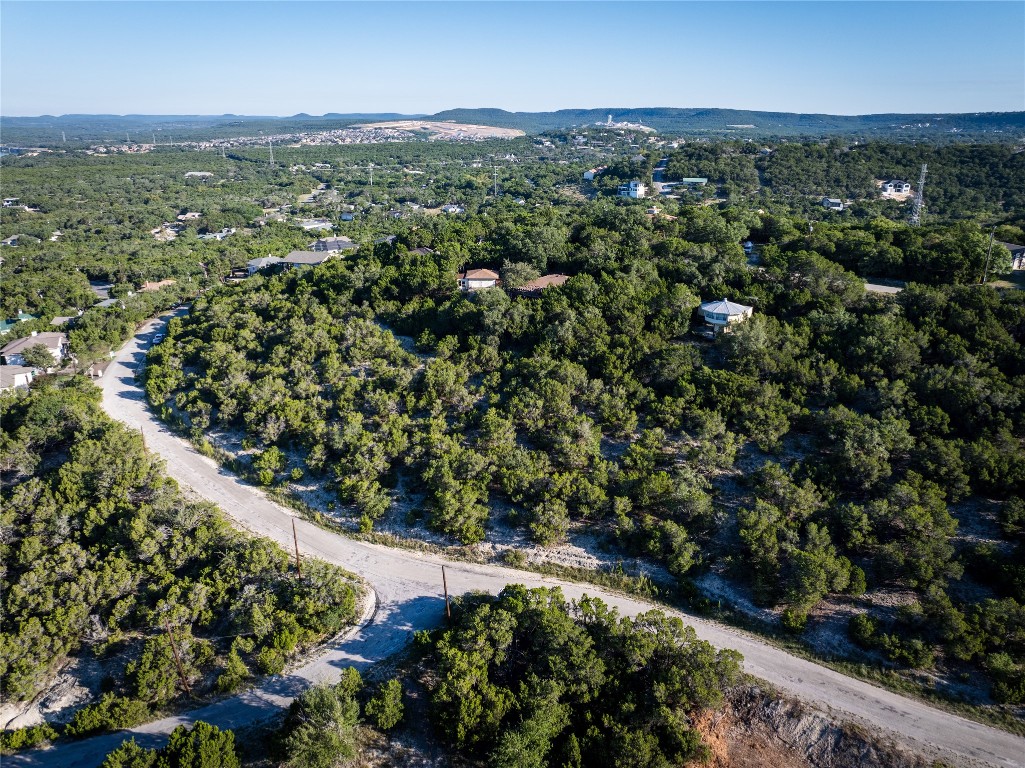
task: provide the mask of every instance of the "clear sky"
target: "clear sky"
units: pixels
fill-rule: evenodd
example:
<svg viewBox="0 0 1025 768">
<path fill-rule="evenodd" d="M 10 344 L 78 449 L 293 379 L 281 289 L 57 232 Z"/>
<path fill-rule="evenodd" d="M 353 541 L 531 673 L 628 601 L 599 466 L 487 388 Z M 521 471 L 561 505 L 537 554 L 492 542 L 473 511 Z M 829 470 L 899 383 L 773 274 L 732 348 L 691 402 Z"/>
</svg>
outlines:
<svg viewBox="0 0 1025 768">
<path fill-rule="evenodd" d="M 453 107 L 496 107 L 524 112 L 583 107 L 709 107 L 827 113 L 1025 111 L 1025 1 L 993 2 L 493 2 L 37 2 L 1 0 L 0 15 L 0 113 L 7 115 L 86 113 L 289 115 L 358 112 L 431 113 Z"/>
</svg>

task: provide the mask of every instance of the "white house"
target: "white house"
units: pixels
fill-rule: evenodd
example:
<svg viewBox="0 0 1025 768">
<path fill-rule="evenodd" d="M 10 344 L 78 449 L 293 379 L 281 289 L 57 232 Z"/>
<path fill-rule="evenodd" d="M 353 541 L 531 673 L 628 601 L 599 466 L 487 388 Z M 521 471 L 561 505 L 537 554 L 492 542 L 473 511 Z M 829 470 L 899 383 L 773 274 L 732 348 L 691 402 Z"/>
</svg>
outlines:
<svg viewBox="0 0 1025 768">
<path fill-rule="evenodd" d="M 458 214 L 464 212 L 464 208 L 458 205 L 454 204 L 447 204 L 442 206 L 441 210 L 446 213 L 453 214 Z"/>
<path fill-rule="evenodd" d="M 1002 245 L 1010 251 L 1012 259 L 1012 269 L 1017 270 L 1025 269 L 1025 246 L 1006 242 L 1001 242 L 998 244 Z"/>
<path fill-rule="evenodd" d="M 14 340 L 0 349 L 0 364 L 7 366 L 25 366 L 25 361 L 23 355 L 28 348 L 38 345 L 44 346 L 52 357 L 55 366 L 59 364 L 63 358 L 67 356 L 69 350 L 67 337 L 64 333 L 56 332 L 34 332 L 29 336 Z"/>
<path fill-rule="evenodd" d="M 312 219 L 308 220 L 304 220 L 300 222 L 300 226 L 305 230 L 309 231 L 318 230 L 329 230 L 333 229 L 333 224 L 329 221 L 325 219 Z"/>
<path fill-rule="evenodd" d="M 911 183 L 901 180 L 890 180 L 884 182 L 881 187 L 881 191 L 885 193 L 895 194 L 902 194 L 910 192 L 911 188 Z"/>
<path fill-rule="evenodd" d="M 824 197 L 822 200 L 823 207 L 835 211 L 841 211 L 845 208 L 842 200 L 834 198 Z"/>
<path fill-rule="evenodd" d="M 699 310 L 707 323 L 712 326 L 715 333 L 727 330 L 730 326 L 742 322 L 753 315 L 753 307 L 747 306 L 732 302 L 724 298 L 720 301 L 705 302 L 700 305 Z"/>
<path fill-rule="evenodd" d="M 647 189 L 646 186 L 638 180 L 633 180 L 626 184 L 619 185 L 618 196 L 632 198 L 645 198 Z"/>
<path fill-rule="evenodd" d="M 498 283 L 500 277 L 496 272 L 486 269 L 470 269 L 458 274 L 458 284 L 461 291 L 471 291 L 493 287 Z"/>
<path fill-rule="evenodd" d="M 19 365 L 4 365 L 0 367 L 0 391 L 7 391 L 22 387 L 27 387 L 34 378 L 35 370 L 32 368 Z"/>
</svg>

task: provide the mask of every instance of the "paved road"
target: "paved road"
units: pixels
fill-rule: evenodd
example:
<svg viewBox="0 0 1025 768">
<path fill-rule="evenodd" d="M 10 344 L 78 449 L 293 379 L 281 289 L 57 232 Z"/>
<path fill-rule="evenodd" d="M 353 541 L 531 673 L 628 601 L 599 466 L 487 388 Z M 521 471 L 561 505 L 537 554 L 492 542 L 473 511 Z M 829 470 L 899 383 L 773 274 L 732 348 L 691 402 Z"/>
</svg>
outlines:
<svg viewBox="0 0 1025 768">
<path fill-rule="evenodd" d="M 865 284 L 866 291 L 883 294 L 898 294 L 904 289 L 898 286 L 868 283 Z"/>
<path fill-rule="evenodd" d="M 442 617 L 441 558 L 354 541 L 296 519 L 301 550 L 363 575 L 374 588 L 378 602 L 377 614 L 366 626 L 333 644 L 324 654 L 291 673 L 271 679 L 254 690 L 189 713 L 142 726 L 131 731 L 140 743 L 157 746 L 177 724 L 201 719 L 223 727 L 235 727 L 269 717 L 313 681 L 335 679 L 343 666 L 365 667 L 399 650 L 411 639 L 412 630 L 434 626 Z M 1025 739 L 949 714 L 793 656 L 743 632 L 693 616 L 683 616 L 700 637 L 719 647 L 735 648 L 745 656 L 745 671 L 841 717 L 879 728 L 913 748 L 933 753 L 951 763 L 1025 767 Z M 145 432 L 148 447 L 164 456 L 169 475 L 214 503 L 246 529 L 291 548 L 293 514 L 223 470 L 162 427 L 148 411 L 132 375 L 159 325 L 152 323 L 121 350 L 102 378 L 104 408 L 114 417 Z M 500 567 L 447 562 L 448 586 L 454 594 L 473 589 L 495 593 L 512 581 L 532 586 L 559 585 L 571 599 L 586 593 L 598 596 L 630 616 L 651 607 L 642 601 L 579 585 Z M 107 751 L 120 742 L 125 734 L 107 735 L 6 759 L 4 765 L 80 768 L 97 765 Z"/>
</svg>

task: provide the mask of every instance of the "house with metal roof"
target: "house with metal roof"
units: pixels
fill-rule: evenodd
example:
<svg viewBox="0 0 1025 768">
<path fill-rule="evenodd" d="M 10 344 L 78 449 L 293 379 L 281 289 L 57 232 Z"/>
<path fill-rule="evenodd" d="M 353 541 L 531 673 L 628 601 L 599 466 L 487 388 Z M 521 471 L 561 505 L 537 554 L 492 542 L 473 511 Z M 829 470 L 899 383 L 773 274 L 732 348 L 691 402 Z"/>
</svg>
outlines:
<svg viewBox="0 0 1025 768">
<path fill-rule="evenodd" d="M 562 274 L 549 274 L 530 281 L 514 290 L 521 295 L 527 297 L 540 297 L 544 291 L 550 288 L 561 286 L 569 280 L 570 276 Z"/>
<path fill-rule="evenodd" d="M 303 251 L 292 251 L 280 261 L 284 269 L 306 268 L 319 266 L 338 255 L 336 251 L 323 251 L 319 252 Z"/>
<path fill-rule="evenodd" d="M 739 304 L 725 298 L 718 301 L 705 302 L 700 305 L 699 310 L 707 323 L 712 326 L 713 332 L 717 333 L 728 330 L 731 326 L 742 322 L 753 315 L 753 307 Z"/>
<path fill-rule="evenodd" d="M 27 349 L 39 345 L 45 347 L 53 359 L 55 367 L 65 357 L 69 355 L 69 348 L 67 336 L 63 333 L 57 332 L 34 332 L 29 336 L 14 340 L 0 349 L 0 363 L 5 366 L 21 366 L 25 364 L 24 353 Z"/>
<path fill-rule="evenodd" d="M 282 262 L 282 258 L 274 256 L 267 256 L 250 260 L 247 263 L 247 271 L 250 276 L 260 271 L 276 266 Z"/>
</svg>

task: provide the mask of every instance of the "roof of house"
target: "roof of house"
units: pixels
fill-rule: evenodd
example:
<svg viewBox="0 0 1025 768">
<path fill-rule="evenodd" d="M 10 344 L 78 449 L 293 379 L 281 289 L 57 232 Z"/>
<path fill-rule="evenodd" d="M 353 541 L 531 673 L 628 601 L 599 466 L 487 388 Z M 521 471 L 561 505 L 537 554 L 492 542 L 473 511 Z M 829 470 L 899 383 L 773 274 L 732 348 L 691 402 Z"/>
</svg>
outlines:
<svg viewBox="0 0 1025 768">
<path fill-rule="evenodd" d="M 31 379 L 34 371 L 34 368 L 17 365 L 5 365 L 0 367 L 0 389 L 9 389 L 16 386 L 16 376 L 21 375 L 28 374 Z"/>
<path fill-rule="evenodd" d="M 333 254 L 329 252 L 292 251 L 282 261 L 286 263 L 300 265 L 319 265 L 332 258 Z"/>
<path fill-rule="evenodd" d="M 281 257 L 273 256 L 267 256 L 250 260 L 247 262 L 248 266 L 260 269 L 280 263 L 283 259 Z"/>
<path fill-rule="evenodd" d="M 307 246 L 311 248 L 320 245 L 330 247 L 336 250 L 353 249 L 358 247 L 358 244 L 352 242 L 350 238 L 343 236 L 321 238 Z"/>
<path fill-rule="evenodd" d="M 896 185 L 906 185 L 910 186 L 910 184 L 903 180 L 896 179 L 892 179 L 887 181 L 886 183 Z"/>
<path fill-rule="evenodd" d="M 561 274 L 552 274 L 542 276 L 519 287 L 519 291 L 540 291 L 546 288 L 554 286 L 561 286 L 571 278 L 569 276 Z"/>
<path fill-rule="evenodd" d="M 114 298 L 108 298 L 108 299 L 101 301 L 93 306 L 107 308 L 112 307 L 119 304 L 121 300 Z"/>
<path fill-rule="evenodd" d="M 739 304 L 724 298 L 723 300 L 706 302 L 700 305 L 700 310 L 706 313 L 725 314 L 729 316 L 744 315 L 753 310 L 753 307 Z"/>
<path fill-rule="evenodd" d="M 0 351 L 0 355 L 8 355 L 17 354 L 33 346 L 41 344 L 52 350 L 59 350 L 61 346 L 67 343 L 67 338 L 64 333 L 56 332 L 41 332 L 33 335 L 14 340 L 3 347 Z"/>
<path fill-rule="evenodd" d="M 145 281 L 139 291 L 156 291 L 168 286 L 176 284 L 176 279 L 165 279 L 160 281 Z"/>
<path fill-rule="evenodd" d="M 471 269 L 459 274 L 459 279 L 476 280 L 496 280 L 500 279 L 499 274 L 489 269 Z"/>
<path fill-rule="evenodd" d="M 679 183 L 688 184 L 707 184 L 709 178 L 703 177 L 688 177 L 679 179 Z"/>
<path fill-rule="evenodd" d="M 418 248 L 412 249 L 408 252 L 419 255 L 427 255 L 435 253 L 435 251 L 429 248 L 425 247 L 420 247 Z"/>
<path fill-rule="evenodd" d="M 1007 242 L 997 241 L 998 242 L 1013 253 L 1025 251 L 1025 245 L 1012 244 Z"/>
</svg>

